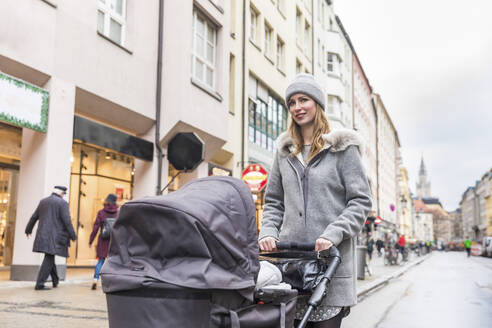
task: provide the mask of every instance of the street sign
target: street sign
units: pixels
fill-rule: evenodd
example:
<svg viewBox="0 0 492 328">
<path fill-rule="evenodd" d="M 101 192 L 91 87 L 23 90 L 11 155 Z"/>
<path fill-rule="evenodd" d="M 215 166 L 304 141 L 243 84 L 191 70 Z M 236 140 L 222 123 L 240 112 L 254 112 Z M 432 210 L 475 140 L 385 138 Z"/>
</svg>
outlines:
<svg viewBox="0 0 492 328">
<path fill-rule="evenodd" d="M 268 173 L 261 165 L 257 164 L 249 164 L 245 169 L 242 174 L 242 179 L 248 186 L 252 192 L 258 192 L 262 190 L 265 186 L 267 182 Z"/>
<path fill-rule="evenodd" d="M 375 219 L 374 223 L 378 225 L 378 224 L 382 223 L 382 220 L 380 216 L 379 216 Z"/>
</svg>

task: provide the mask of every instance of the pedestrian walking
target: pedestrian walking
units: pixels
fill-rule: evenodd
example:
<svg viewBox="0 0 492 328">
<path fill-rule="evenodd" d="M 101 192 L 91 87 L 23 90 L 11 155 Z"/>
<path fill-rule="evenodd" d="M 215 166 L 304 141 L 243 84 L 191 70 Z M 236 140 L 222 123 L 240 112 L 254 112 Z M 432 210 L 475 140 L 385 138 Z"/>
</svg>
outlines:
<svg viewBox="0 0 492 328">
<path fill-rule="evenodd" d="M 403 255 L 405 249 L 406 243 L 406 241 L 404 236 L 402 233 L 399 238 L 397 243 L 401 254 Z"/>
<path fill-rule="evenodd" d="M 374 245 L 375 243 L 373 237 L 372 238 L 371 233 L 369 233 L 368 236 L 367 247 L 367 251 L 369 258 L 369 260 L 372 260 L 372 254 L 374 249 Z"/>
<path fill-rule="evenodd" d="M 35 239 L 33 246 L 33 252 L 44 253 L 44 258 L 39 270 L 35 287 L 35 290 L 45 290 L 50 288 L 44 285 L 49 275 L 51 276 L 53 288 L 58 286 L 59 280 L 55 263 L 55 255 L 68 258 L 68 249 L 70 245 L 70 239 L 76 241 L 76 235 L 71 221 L 68 203 L 62 198 L 65 196 L 67 188 L 63 186 L 55 186 L 51 195 L 41 200 L 29 221 L 25 229 L 25 233 L 28 239 L 31 234 L 35 224 L 39 221 Z"/>
<path fill-rule="evenodd" d="M 430 252 L 431 247 L 431 243 L 428 239 L 425 244 L 426 249 L 426 253 L 429 254 Z"/>
<path fill-rule="evenodd" d="M 92 291 L 96 289 L 99 278 L 100 271 L 103 265 L 108 252 L 110 239 L 109 236 L 109 231 L 103 234 L 104 227 L 109 230 L 112 224 L 117 217 L 118 213 L 117 197 L 115 194 L 109 193 L 106 198 L 102 209 L 98 211 L 97 215 L 89 241 L 89 246 L 90 248 L 99 230 L 99 235 L 96 248 L 96 255 L 98 259 L 98 262 L 95 268 L 93 283 L 91 287 Z M 110 223 L 110 219 L 114 219 Z"/>
<path fill-rule="evenodd" d="M 467 257 L 470 257 L 471 254 L 472 242 L 469 238 L 468 236 L 467 236 L 464 242 L 464 246 L 467 254 Z"/>
<path fill-rule="evenodd" d="M 349 307 L 356 304 L 355 238 L 361 231 L 372 204 L 368 181 L 361 160 L 361 140 L 355 131 L 343 129 L 332 131 L 324 114 L 325 96 L 322 88 L 311 74 L 299 74 L 287 88 L 285 100 L 292 118 L 288 130 L 277 138 L 277 149 L 266 190 L 262 224 L 259 236 L 259 245 L 262 251 L 275 251 L 278 240 L 315 243 L 317 251 L 328 249 L 333 245 L 337 246 L 341 253 L 342 262 L 329 286 L 327 295 L 322 304 L 310 315 L 308 327 L 340 327 L 342 318 L 348 314 Z M 306 309 L 306 301 L 299 300 L 295 319 L 300 320 Z"/>
<path fill-rule="evenodd" d="M 378 256 L 381 257 L 382 255 L 382 249 L 384 249 L 384 243 L 379 237 L 376 242 L 377 252 L 378 250 Z"/>
</svg>

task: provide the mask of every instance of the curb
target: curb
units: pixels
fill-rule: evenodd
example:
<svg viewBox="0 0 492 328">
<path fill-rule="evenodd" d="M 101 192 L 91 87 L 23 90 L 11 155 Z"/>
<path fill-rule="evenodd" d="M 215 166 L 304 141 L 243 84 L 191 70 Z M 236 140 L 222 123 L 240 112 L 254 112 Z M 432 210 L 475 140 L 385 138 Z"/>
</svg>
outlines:
<svg viewBox="0 0 492 328">
<path fill-rule="evenodd" d="M 410 263 L 402 268 L 397 270 L 391 274 L 387 275 L 375 280 L 371 283 L 357 291 L 357 297 L 359 298 L 387 284 L 392 280 L 399 277 L 412 268 L 417 265 L 421 263 L 431 256 L 430 254 L 420 259 Z"/>
</svg>

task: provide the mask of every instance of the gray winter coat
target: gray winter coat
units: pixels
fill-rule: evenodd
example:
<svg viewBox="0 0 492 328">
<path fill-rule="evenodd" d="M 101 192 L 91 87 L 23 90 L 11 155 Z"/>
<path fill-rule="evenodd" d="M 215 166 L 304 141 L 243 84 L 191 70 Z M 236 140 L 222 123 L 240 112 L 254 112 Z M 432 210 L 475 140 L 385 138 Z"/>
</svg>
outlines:
<svg viewBox="0 0 492 328">
<path fill-rule="evenodd" d="M 277 151 L 267 184 L 262 224 L 259 239 L 270 236 L 283 241 L 314 242 L 320 237 L 328 239 L 340 249 L 342 261 L 333 280 L 329 285 L 328 292 L 323 304 L 333 306 L 350 306 L 356 304 L 355 238 L 361 230 L 372 205 L 370 190 L 365 172 L 361 161 L 362 143 L 355 131 L 343 129 L 334 131 L 322 136 L 325 143 L 324 149 L 306 164 L 300 154 L 293 156 L 294 140 L 286 131 L 277 140 Z"/>
<path fill-rule="evenodd" d="M 26 227 L 25 234 L 31 234 L 35 224 L 39 219 L 39 224 L 37 230 L 33 246 L 33 251 L 43 253 L 61 256 L 68 257 L 68 247 L 71 245 L 69 239 L 76 241 L 76 237 L 70 217 L 68 203 L 57 194 L 53 193 L 52 195 L 41 200 Z"/>
</svg>

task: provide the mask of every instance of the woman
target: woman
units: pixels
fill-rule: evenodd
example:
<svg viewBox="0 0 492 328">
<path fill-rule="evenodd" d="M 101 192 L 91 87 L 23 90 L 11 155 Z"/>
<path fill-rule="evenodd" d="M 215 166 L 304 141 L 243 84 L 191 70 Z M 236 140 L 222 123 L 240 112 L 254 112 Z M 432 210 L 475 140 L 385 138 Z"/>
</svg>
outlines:
<svg viewBox="0 0 492 328">
<path fill-rule="evenodd" d="M 104 208 L 98 211 L 97 217 L 94 223 L 93 230 L 90 236 L 89 245 L 90 248 L 96 236 L 98 231 L 103 229 L 104 221 L 108 218 L 116 218 L 118 214 L 118 205 L 116 204 L 117 196 L 111 193 L 107 195 L 104 205 Z M 108 252 L 109 244 L 110 239 L 103 239 L 100 232 L 98 239 L 96 250 L 97 258 L 99 259 L 97 264 L 95 268 L 94 276 L 94 280 L 91 289 L 95 291 L 99 277 L 99 274 Z"/>
<path fill-rule="evenodd" d="M 262 251 L 274 251 L 278 240 L 316 243 L 314 248 L 318 251 L 328 249 L 334 244 L 340 249 L 342 261 L 333 280 L 329 285 L 327 295 L 323 302 L 309 318 L 309 327 L 323 328 L 340 326 L 342 318 L 348 313 L 349 307 L 356 304 L 355 246 L 355 238 L 361 230 L 371 207 L 370 189 L 361 161 L 361 141 L 353 130 L 340 130 L 331 132 L 324 113 L 325 97 L 321 87 L 310 74 L 299 74 L 286 90 L 286 102 L 292 119 L 288 130 L 277 138 L 277 151 L 269 177 L 265 198 L 262 225 L 259 236 L 259 244 Z M 299 301 L 296 318 L 301 320 L 306 308 L 306 302 Z"/>
</svg>

